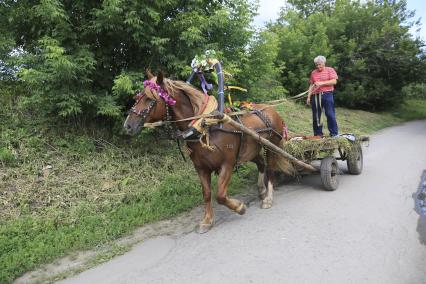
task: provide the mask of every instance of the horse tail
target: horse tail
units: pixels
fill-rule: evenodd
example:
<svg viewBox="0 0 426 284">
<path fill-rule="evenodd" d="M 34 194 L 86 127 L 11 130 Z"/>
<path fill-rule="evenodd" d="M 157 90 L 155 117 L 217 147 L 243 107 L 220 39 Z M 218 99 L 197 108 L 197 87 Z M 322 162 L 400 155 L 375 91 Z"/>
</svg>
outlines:
<svg viewBox="0 0 426 284">
<path fill-rule="evenodd" d="M 273 170 L 280 171 L 290 176 L 296 176 L 297 172 L 296 168 L 290 160 L 277 153 L 272 152 L 269 156 L 269 161 L 268 161 Z M 281 140 L 278 145 L 281 149 L 285 140 Z"/>
</svg>

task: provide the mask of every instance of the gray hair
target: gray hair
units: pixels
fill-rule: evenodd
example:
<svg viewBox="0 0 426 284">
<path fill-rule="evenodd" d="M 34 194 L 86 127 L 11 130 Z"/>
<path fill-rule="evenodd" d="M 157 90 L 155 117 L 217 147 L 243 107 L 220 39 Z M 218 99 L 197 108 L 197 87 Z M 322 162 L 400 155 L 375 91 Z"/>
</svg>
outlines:
<svg viewBox="0 0 426 284">
<path fill-rule="evenodd" d="M 315 56 L 314 63 L 324 63 L 325 65 L 326 61 L 326 58 L 324 56 L 320 55 L 316 57 Z"/>
</svg>

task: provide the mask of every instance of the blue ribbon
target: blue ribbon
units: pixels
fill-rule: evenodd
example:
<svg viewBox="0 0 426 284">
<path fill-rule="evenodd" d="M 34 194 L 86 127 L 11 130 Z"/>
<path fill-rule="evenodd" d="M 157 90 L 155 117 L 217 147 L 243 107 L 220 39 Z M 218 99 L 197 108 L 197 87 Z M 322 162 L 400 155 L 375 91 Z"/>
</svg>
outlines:
<svg viewBox="0 0 426 284">
<path fill-rule="evenodd" d="M 197 73 L 197 75 L 201 83 L 201 87 L 202 87 L 204 93 L 207 93 L 207 91 L 212 89 L 213 87 L 213 85 L 208 83 L 207 82 L 203 74 L 204 73 Z"/>
</svg>

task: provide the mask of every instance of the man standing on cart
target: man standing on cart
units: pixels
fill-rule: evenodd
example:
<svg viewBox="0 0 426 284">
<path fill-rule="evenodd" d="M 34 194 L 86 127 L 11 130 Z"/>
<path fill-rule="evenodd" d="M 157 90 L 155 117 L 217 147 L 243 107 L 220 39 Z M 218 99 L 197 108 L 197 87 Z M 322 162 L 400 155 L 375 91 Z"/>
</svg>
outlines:
<svg viewBox="0 0 426 284">
<path fill-rule="evenodd" d="M 325 67 L 326 59 L 324 56 L 319 55 L 313 60 L 317 68 L 311 72 L 310 81 L 310 86 L 308 91 L 307 104 L 312 106 L 313 124 L 313 131 L 315 136 L 323 137 L 323 130 L 322 132 L 323 125 L 321 119 L 322 111 L 324 110 L 327 120 L 328 129 L 331 137 L 336 137 L 338 134 L 338 129 L 335 112 L 333 92 L 334 90 L 334 86 L 337 82 L 338 77 L 336 71 L 331 67 Z"/>
</svg>

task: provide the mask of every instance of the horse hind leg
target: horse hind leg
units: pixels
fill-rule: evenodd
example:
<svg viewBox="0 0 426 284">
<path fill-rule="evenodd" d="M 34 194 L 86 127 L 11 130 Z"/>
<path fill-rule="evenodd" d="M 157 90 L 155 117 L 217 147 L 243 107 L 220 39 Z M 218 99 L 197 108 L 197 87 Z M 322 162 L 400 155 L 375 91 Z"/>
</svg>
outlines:
<svg viewBox="0 0 426 284">
<path fill-rule="evenodd" d="M 273 190 L 274 174 L 274 167 L 275 161 L 273 158 L 272 153 L 265 148 L 265 158 L 267 162 L 265 179 L 267 188 L 265 197 L 262 199 L 261 208 L 264 209 L 268 209 L 272 207 L 273 201 L 273 194 L 274 188 Z"/>
<path fill-rule="evenodd" d="M 226 206 L 230 209 L 241 215 L 245 214 L 247 208 L 243 202 L 239 200 L 227 197 L 227 193 L 228 185 L 231 179 L 233 166 L 226 167 L 228 166 L 225 166 L 221 168 L 218 179 L 218 185 L 217 194 L 216 198 L 218 203 Z"/>
<path fill-rule="evenodd" d="M 265 184 L 265 172 L 259 172 L 258 181 L 257 186 L 258 184 L 258 188 L 259 198 L 263 200 L 266 197 L 267 193 L 267 188 Z"/>
<path fill-rule="evenodd" d="M 265 196 L 262 200 L 261 204 L 261 208 L 264 209 L 268 209 L 272 207 L 273 201 L 273 190 L 274 192 L 273 185 L 273 180 L 274 174 L 273 170 L 269 169 L 267 169 L 266 172 L 266 178 L 267 188 Z"/>
<path fill-rule="evenodd" d="M 259 197 L 262 201 L 266 196 L 267 194 L 267 190 L 265 180 L 265 163 L 263 157 L 260 155 L 259 155 L 252 161 L 256 164 L 258 171 L 258 180 L 257 184 L 258 188 Z"/>
<path fill-rule="evenodd" d="M 273 172 L 276 170 L 281 171 L 291 176 L 295 174 L 295 171 L 291 163 L 285 158 L 273 153 L 270 151 L 266 151 L 266 155 L 265 153 L 267 163 L 266 170 L 266 174 L 265 178 L 267 186 L 267 192 L 265 197 L 262 201 L 261 208 L 267 209 L 272 207 L 273 199 L 273 190 L 274 192 L 273 186 L 275 177 Z M 279 143 L 276 144 L 279 145 Z"/>
</svg>

